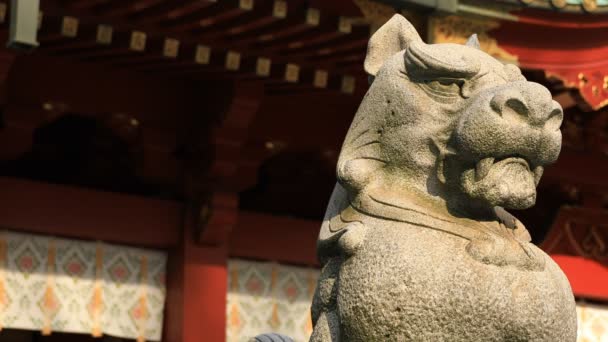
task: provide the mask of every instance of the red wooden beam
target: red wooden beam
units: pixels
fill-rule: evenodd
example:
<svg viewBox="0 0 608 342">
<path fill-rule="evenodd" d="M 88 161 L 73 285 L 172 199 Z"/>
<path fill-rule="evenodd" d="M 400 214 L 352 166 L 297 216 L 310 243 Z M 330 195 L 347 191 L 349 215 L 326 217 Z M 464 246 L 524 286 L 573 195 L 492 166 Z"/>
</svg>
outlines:
<svg viewBox="0 0 608 342">
<path fill-rule="evenodd" d="M 112 0 L 78 0 L 76 1 L 72 1 L 67 5 L 71 8 L 78 9 L 88 9 L 108 2 Z"/>
<path fill-rule="evenodd" d="M 254 41 L 261 35 L 267 33 L 279 32 L 282 29 L 299 25 L 306 22 L 307 8 L 307 1 L 295 0 L 287 2 L 286 15 L 282 17 L 278 17 L 274 15 L 274 8 L 269 8 L 268 13 L 264 13 L 262 17 L 256 19 L 245 24 L 240 24 L 236 27 L 232 28 L 226 32 L 226 36 L 231 36 L 230 40 L 235 42 L 235 38 L 242 39 L 248 37 L 250 41 Z"/>
<path fill-rule="evenodd" d="M 252 53 L 258 53 L 265 54 L 274 53 L 283 49 L 287 45 L 289 50 L 335 39 L 349 34 L 338 31 L 339 17 L 321 16 L 319 26 L 313 26 L 303 23 L 272 33 L 260 38 L 251 48 Z"/>
<path fill-rule="evenodd" d="M 177 15 L 181 15 L 181 13 L 186 13 L 187 9 L 194 10 L 199 8 L 208 6 L 213 3 L 201 2 L 193 2 L 190 0 L 173 0 L 171 1 L 165 1 L 161 3 L 136 12 L 128 16 L 128 20 L 135 22 L 143 27 L 158 24 L 165 20 L 168 20 Z"/>
<path fill-rule="evenodd" d="M 240 211 L 239 220 L 230 237 L 229 256 L 254 259 L 269 260 L 286 263 L 310 266 L 318 264 L 316 254 L 316 242 L 321 222 L 317 221 L 277 216 L 268 214 Z"/>
<path fill-rule="evenodd" d="M 290 58 L 316 58 L 321 59 L 327 57 L 332 57 L 340 53 L 352 53 L 353 51 L 365 53 L 369 37 L 358 39 L 349 39 L 342 42 L 330 42 L 321 46 L 318 46 L 313 49 L 306 48 L 296 49 L 289 54 Z"/>
<path fill-rule="evenodd" d="M 202 3 L 210 3 L 210 6 L 202 7 L 185 15 L 177 17 L 162 24 L 166 27 L 166 31 L 174 34 L 189 31 L 193 29 L 200 28 L 201 24 L 210 25 L 227 19 L 245 12 L 245 10 L 239 8 L 238 1 L 234 0 L 215 2 L 207 0 Z"/>
<path fill-rule="evenodd" d="M 273 17 L 271 22 L 262 22 L 264 26 L 256 27 L 259 23 L 252 23 L 253 27 L 245 25 L 238 27 L 237 31 L 231 30 L 227 31 L 224 39 L 229 41 L 236 46 L 247 46 L 256 42 L 269 41 L 283 37 L 311 30 L 317 26 L 307 24 L 307 17 L 308 9 L 305 5 L 297 6 L 293 6 L 290 2 L 287 17 L 279 20 Z"/>
<path fill-rule="evenodd" d="M 83 239 L 98 240 L 123 244 L 161 248 L 176 246 L 179 241 L 182 205 L 177 202 L 167 201 L 52 184 L 10 178 L 0 177 L 0 226 L 13 230 Z"/>
<path fill-rule="evenodd" d="M 258 5 L 251 10 L 235 9 L 230 9 L 225 12 L 228 15 L 224 16 L 223 14 L 201 20 L 197 26 L 190 32 L 201 41 L 210 41 L 217 38 L 232 30 L 237 29 L 239 31 L 240 27 L 257 21 L 261 18 L 273 18 L 272 13 L 272 3 L 269 2 Z M 208 20 L 209 25 L 201 25 Z"/>
<path fill-rule="evenodd" d="M 105 6 L 105 8 L 101 10 L 102 16 L 111 17 L 115 17 L 128 15 L 132 13 L 136 13 L 144 10 L 151 7 L 161 4 L 165 0 L 148 0 L 128 1 L 121 0 L 121 1 L 113 4 L 111 3 Z"/>
</svg>

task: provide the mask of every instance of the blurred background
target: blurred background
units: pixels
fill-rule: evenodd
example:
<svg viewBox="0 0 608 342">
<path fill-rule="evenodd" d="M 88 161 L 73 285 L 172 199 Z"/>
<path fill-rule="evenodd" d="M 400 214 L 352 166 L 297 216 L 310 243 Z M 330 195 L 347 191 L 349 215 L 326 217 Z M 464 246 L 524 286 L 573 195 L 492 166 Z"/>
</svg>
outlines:
<svg viewBox="0 0 608 342">
<path fill-rule="evenodd" d="M 258 333 L 275 331 L 305 342 L 312 330 L 309 309 L 319 271 L 314 242 L 335 180 L 335 167 L 343 138 L 369 83 L 362 67 L 369 36 L 395 13 L 404 14 L 428 43 L 463 43 L 476 32 L 483 50 L 504 62 L 518 65 L 528 79 L 545 85 L 564 109 L 563 150 L 557 163 L 544 171 L 535 208 L 514 213 L 527 227 L 537 242 L 566 272 L 578 301 L 579 342 L 608 341 L 608 84 L 608 0 L 514 0 L 492 1 L 454 0 L 16 0 L 0 0 L 0 36 L 7 46 L 0 48 L 0 310 L 0 341 L 96 341 L 246 341 Z"/>
</svg>

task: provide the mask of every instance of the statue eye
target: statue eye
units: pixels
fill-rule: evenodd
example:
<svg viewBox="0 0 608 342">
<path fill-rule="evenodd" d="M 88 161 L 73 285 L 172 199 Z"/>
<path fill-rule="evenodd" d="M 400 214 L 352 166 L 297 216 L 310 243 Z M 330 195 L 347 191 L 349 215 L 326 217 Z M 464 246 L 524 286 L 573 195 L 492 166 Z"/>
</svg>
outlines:
<svg viewBox="0 0 608 342">
<path fill-rule="evenodd" d="M 459 96 L 461 91 L 461 87 L 464 81 L 457 79 L 441 79 L 429 80 L 422 82 L 423 88 L 428 92 L 433 95 L 443 97 L 452 97 Z"/>
<path fill-rule="evenodd" d="M 430 86 L 437 90 L 447 92 L 455 92 L 459 90 L 460 86 L 457 80 L 443 79 L 438 79 L 440 80 L 435 80 L 430 82 Z"/>
</svg>

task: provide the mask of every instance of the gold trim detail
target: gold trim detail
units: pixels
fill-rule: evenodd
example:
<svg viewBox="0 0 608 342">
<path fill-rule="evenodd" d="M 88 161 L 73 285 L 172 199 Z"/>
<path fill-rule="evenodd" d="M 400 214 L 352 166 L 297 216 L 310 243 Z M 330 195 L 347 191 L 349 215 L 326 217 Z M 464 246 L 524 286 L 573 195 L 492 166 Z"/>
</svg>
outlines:
<svg viewBox="0 0 608 342">
<path fill-rule="evenodd" d="M 105 25 L 101 24 L 97 26 L 96 42 L 98 43 L 107 45 L 112 43 L 113 29 L 113 27 L 109 25 Z"/>
<path fill-rule="evenodd" d="M 256 75 L 266 77 L 270 75 L 271 69 L 271 60 L 268 58 L 263 57 L 259 57 L 256 62 Z"/>
<path fill-rule="evenodd" d="M 176 39 L 172 38 L 166 38 L 163 45 L 163 56 L 170 58 L 175 58 L 178 56 L 179 52 L 180 41 Z"/>
<path fill-rule="evenodd" d="M 452 15 L 446 16 L 438 16 L 430 17 L 429 22 L 429 36 L 431 43 L 447 43 L 464 44 L 472 34 L 477 34 L 481 49 L 490 55 L 505 62 L 518 64 L 518 56 L 512 54 L 501 48 L 497 40 L 488 34 L 489 31 L 500 26 L 500 23 L 496 20 L 472 18 Z"/>
<path fill-rule="evenodd" d="M 66 16 L 67 17 L 63 17 L 62 22 L 61 33 L 63 36 L 72 38 L 77 36 L 78 31 L 79 21 L 78 19 L 74 17 Z"/>
<path fill-rule="evenodd" d="M 319 70 L 315 70 L 313 83 L 314 87 L 319 88 L 326 88 L 328 83 L 328 72 L 325 70 L 317 69 Z"/>
<path fill-rule="evenodd" d="M 583 72 L 578 72 L 574 71 L 564 72 L 545 70 L 545 76 L 548 78 L 553 78 L 562 81 L 565 87 L 578 89 L 581 96 L 585 103 L 591 110 L 596 111 L 608 105 L 608 75 L 604 75 L 598 70 L 587 70 Z"/>
<path fill-rule="evenodd" d="M 286 82 L 295 83 L 299 81 L 299 75 L 300 69 L 299 65 L 290 63 L 286 65 L 284 78 Z"/>
<path fill-rule="evenodd" d="M 146 33 L 139 31 L 132 31 L 129 46 L 131 50 L 138 51 L 144 51 L 146 46 L 146 41 L 147 37 Z"/>
<path fill-rule="evenodd" d="M 581 5 L 584 10 L 588 12 L 592 12 L 596 10 L 598 6 L 596 0 L 583 0 Z"/>
</svg>

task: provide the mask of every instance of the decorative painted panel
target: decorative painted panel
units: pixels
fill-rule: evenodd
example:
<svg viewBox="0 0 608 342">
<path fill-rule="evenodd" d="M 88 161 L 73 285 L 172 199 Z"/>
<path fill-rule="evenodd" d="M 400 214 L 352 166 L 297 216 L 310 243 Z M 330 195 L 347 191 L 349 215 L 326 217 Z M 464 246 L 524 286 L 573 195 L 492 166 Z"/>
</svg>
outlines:
<svg viewBox="0 0 608 342">
<path fill-rule="evenodd" d="M 308 340 L 312 330 L 312 323 L 310 313 L 310 308 L 319 273 L 317 269 L 290 266 L 273 263 L 249 261 L 234 259 L 228 261 L 228 283 L 229 289 L 227 301 L 227 342 L 247 342 L 251 338 L 259 334 L 271 332 L 280 333 L 291 337 L 297 342 L 304 342 Z"/>
<path fill-rule="evenodd" d="M 1 231 L 0 239 L 0 328 L 9 328 L 41 331 L 45 335 L 53 331 L 90 334 L 97 337 L 105 334 L 130 339 L 157 341 L 161 340 L 165 291 L 166 253 L 107 244 L 99 242 L 88 242 Z"/>
</svg>

